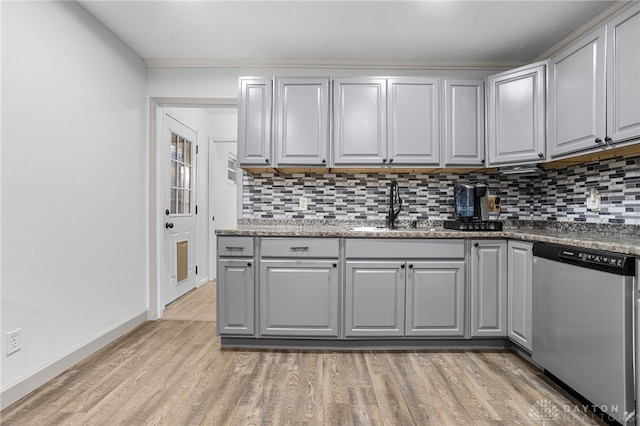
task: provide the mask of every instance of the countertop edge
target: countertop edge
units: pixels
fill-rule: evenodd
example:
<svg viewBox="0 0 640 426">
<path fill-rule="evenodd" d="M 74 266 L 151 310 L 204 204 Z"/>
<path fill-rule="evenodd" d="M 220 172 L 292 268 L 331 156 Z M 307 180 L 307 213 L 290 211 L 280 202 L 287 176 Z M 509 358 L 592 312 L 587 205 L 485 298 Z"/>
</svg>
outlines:
<svg viewBox="0 0 640 426">
<path fill-rule="evenodd" d="M 424 230 L 416 229 L 379 232 L 357 231 L 345 229 L 319 229 L 299 227 L 299 228 L 274 227 L 274 229 L 247 227 L 249 228 L 240 228 L 220 229 L 215 232 L 217 236 L 283 237 L 310 237 L 333 238 L 365 238 L 388 239 L 469 239 L 473 238 L 486 239 L 508 239 L 531 242 L 542 242 L 560 244 L 585 248 L 610 251 L 629 255 L 640 256 L 640 242 L 633 240 L 629 242 L 609 241 L 597 241 L 586 236 L 566 235 L 550 235 L 546 232 L 531 230 L 507 230 L 496 232 L 459 231 L 441 230 Z"/>
</svg>

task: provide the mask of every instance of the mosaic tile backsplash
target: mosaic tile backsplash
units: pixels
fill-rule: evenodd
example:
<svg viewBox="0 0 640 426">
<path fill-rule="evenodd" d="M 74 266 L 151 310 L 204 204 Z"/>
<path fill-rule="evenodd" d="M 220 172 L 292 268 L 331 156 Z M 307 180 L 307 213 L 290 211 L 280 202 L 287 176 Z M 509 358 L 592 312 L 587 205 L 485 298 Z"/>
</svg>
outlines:
<svg viewBox="0 0 640 426">
<path fill-rule="evenodd" d="M 399 219 L 418 220 L 441 220 L 454 218 L 453 185 L 458 182 L 487 183 L 491 194 L 501 197 L 502 210 L 500 216 L 492 215 L 491 219 L 538 220 L 569 222 L 640 224 L 640 156 L 598 161 L 545 172 L 537 176 L 512 176 L 495 173 L 432 173 L 427 174 L 381 173 L 243 173 L 243 219 L 298 219 L 383 220 L 387 214 L 389 183 L 394 180 L 398 182 L 403 203 Z M 591 188 L 595 188 L 601 193 L 601 208 L 599 212 L 587 211 L 586 199 Z M 307 197 L 307 211 L 299 208 L 299 197 Z"/>
</svg>

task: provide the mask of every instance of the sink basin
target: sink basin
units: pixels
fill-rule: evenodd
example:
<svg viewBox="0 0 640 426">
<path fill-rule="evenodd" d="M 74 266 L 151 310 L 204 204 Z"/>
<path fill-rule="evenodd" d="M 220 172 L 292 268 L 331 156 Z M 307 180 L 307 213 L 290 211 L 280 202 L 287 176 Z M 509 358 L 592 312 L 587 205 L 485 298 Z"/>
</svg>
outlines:
<svg viewBox="0 0 640 426">
<path fill-rule="evenodd" d="M 355 227 L 349 228 L 353 231 L 366 232 L 382 232 L 391 231 L 391 229 L 386 227 L 366 226 L 363 226 L 359 227 Z"/>
</svg>

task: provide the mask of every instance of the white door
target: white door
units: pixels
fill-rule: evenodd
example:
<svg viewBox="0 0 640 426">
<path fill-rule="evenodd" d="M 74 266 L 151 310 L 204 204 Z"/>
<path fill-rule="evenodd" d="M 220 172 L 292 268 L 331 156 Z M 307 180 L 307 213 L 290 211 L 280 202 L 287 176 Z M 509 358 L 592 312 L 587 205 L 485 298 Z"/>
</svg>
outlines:
<svg viewBox="0 0 640 426">
<path fill-rule="evenodd" d="M 225 228 L 236 227 L 238 216 L 239 191 L 242 187 L 242 171 L 238 166 L 236 141 L 217 141 L 209 140 L 210 187 L 214 190 L 209 195 L 209 209 L 212 217 L 210 253 L 210 277 L 216 277 L 217 273 L 215 261 L 216 257 L 216 245 L 215 230 Z"/>
<path fill-rule="evenodd" d="M 196 287 L 196 270 L 195 261 L 196 257 L 195 232 L 196 223 L 195 208 L 195 201 L 196 163 L 195 159 L 197 136 L 196 132 L 181 123 L 166 113 L 164 131 L 164 145 L 168 167 L 165 180 L 166 184 L 165 197 L 166 202 L 165 221 L 160 224 L 164 233 L 164 270 L 166 271 L 164 279 L 164 304 L 166 305 Z"/>
</svg>

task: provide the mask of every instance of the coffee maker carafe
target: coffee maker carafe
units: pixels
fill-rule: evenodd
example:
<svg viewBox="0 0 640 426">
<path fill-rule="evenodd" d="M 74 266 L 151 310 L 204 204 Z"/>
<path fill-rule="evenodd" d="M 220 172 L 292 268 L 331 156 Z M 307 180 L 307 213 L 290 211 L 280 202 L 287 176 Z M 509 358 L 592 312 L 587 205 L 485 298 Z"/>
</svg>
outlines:
<svg viewBox="0 0 640 426">
<path fill-rule="evenodd" d="M 488 200 L 489 192 L 487 186 L 483 184 L 470 185 L 472 184 L 459 183 L 455 185 L 454 190 L 455 212 L 456 220 L 467 222 L 476 221 L 487 221 L 489 218 L 489 205 Z"/>
</svg>

